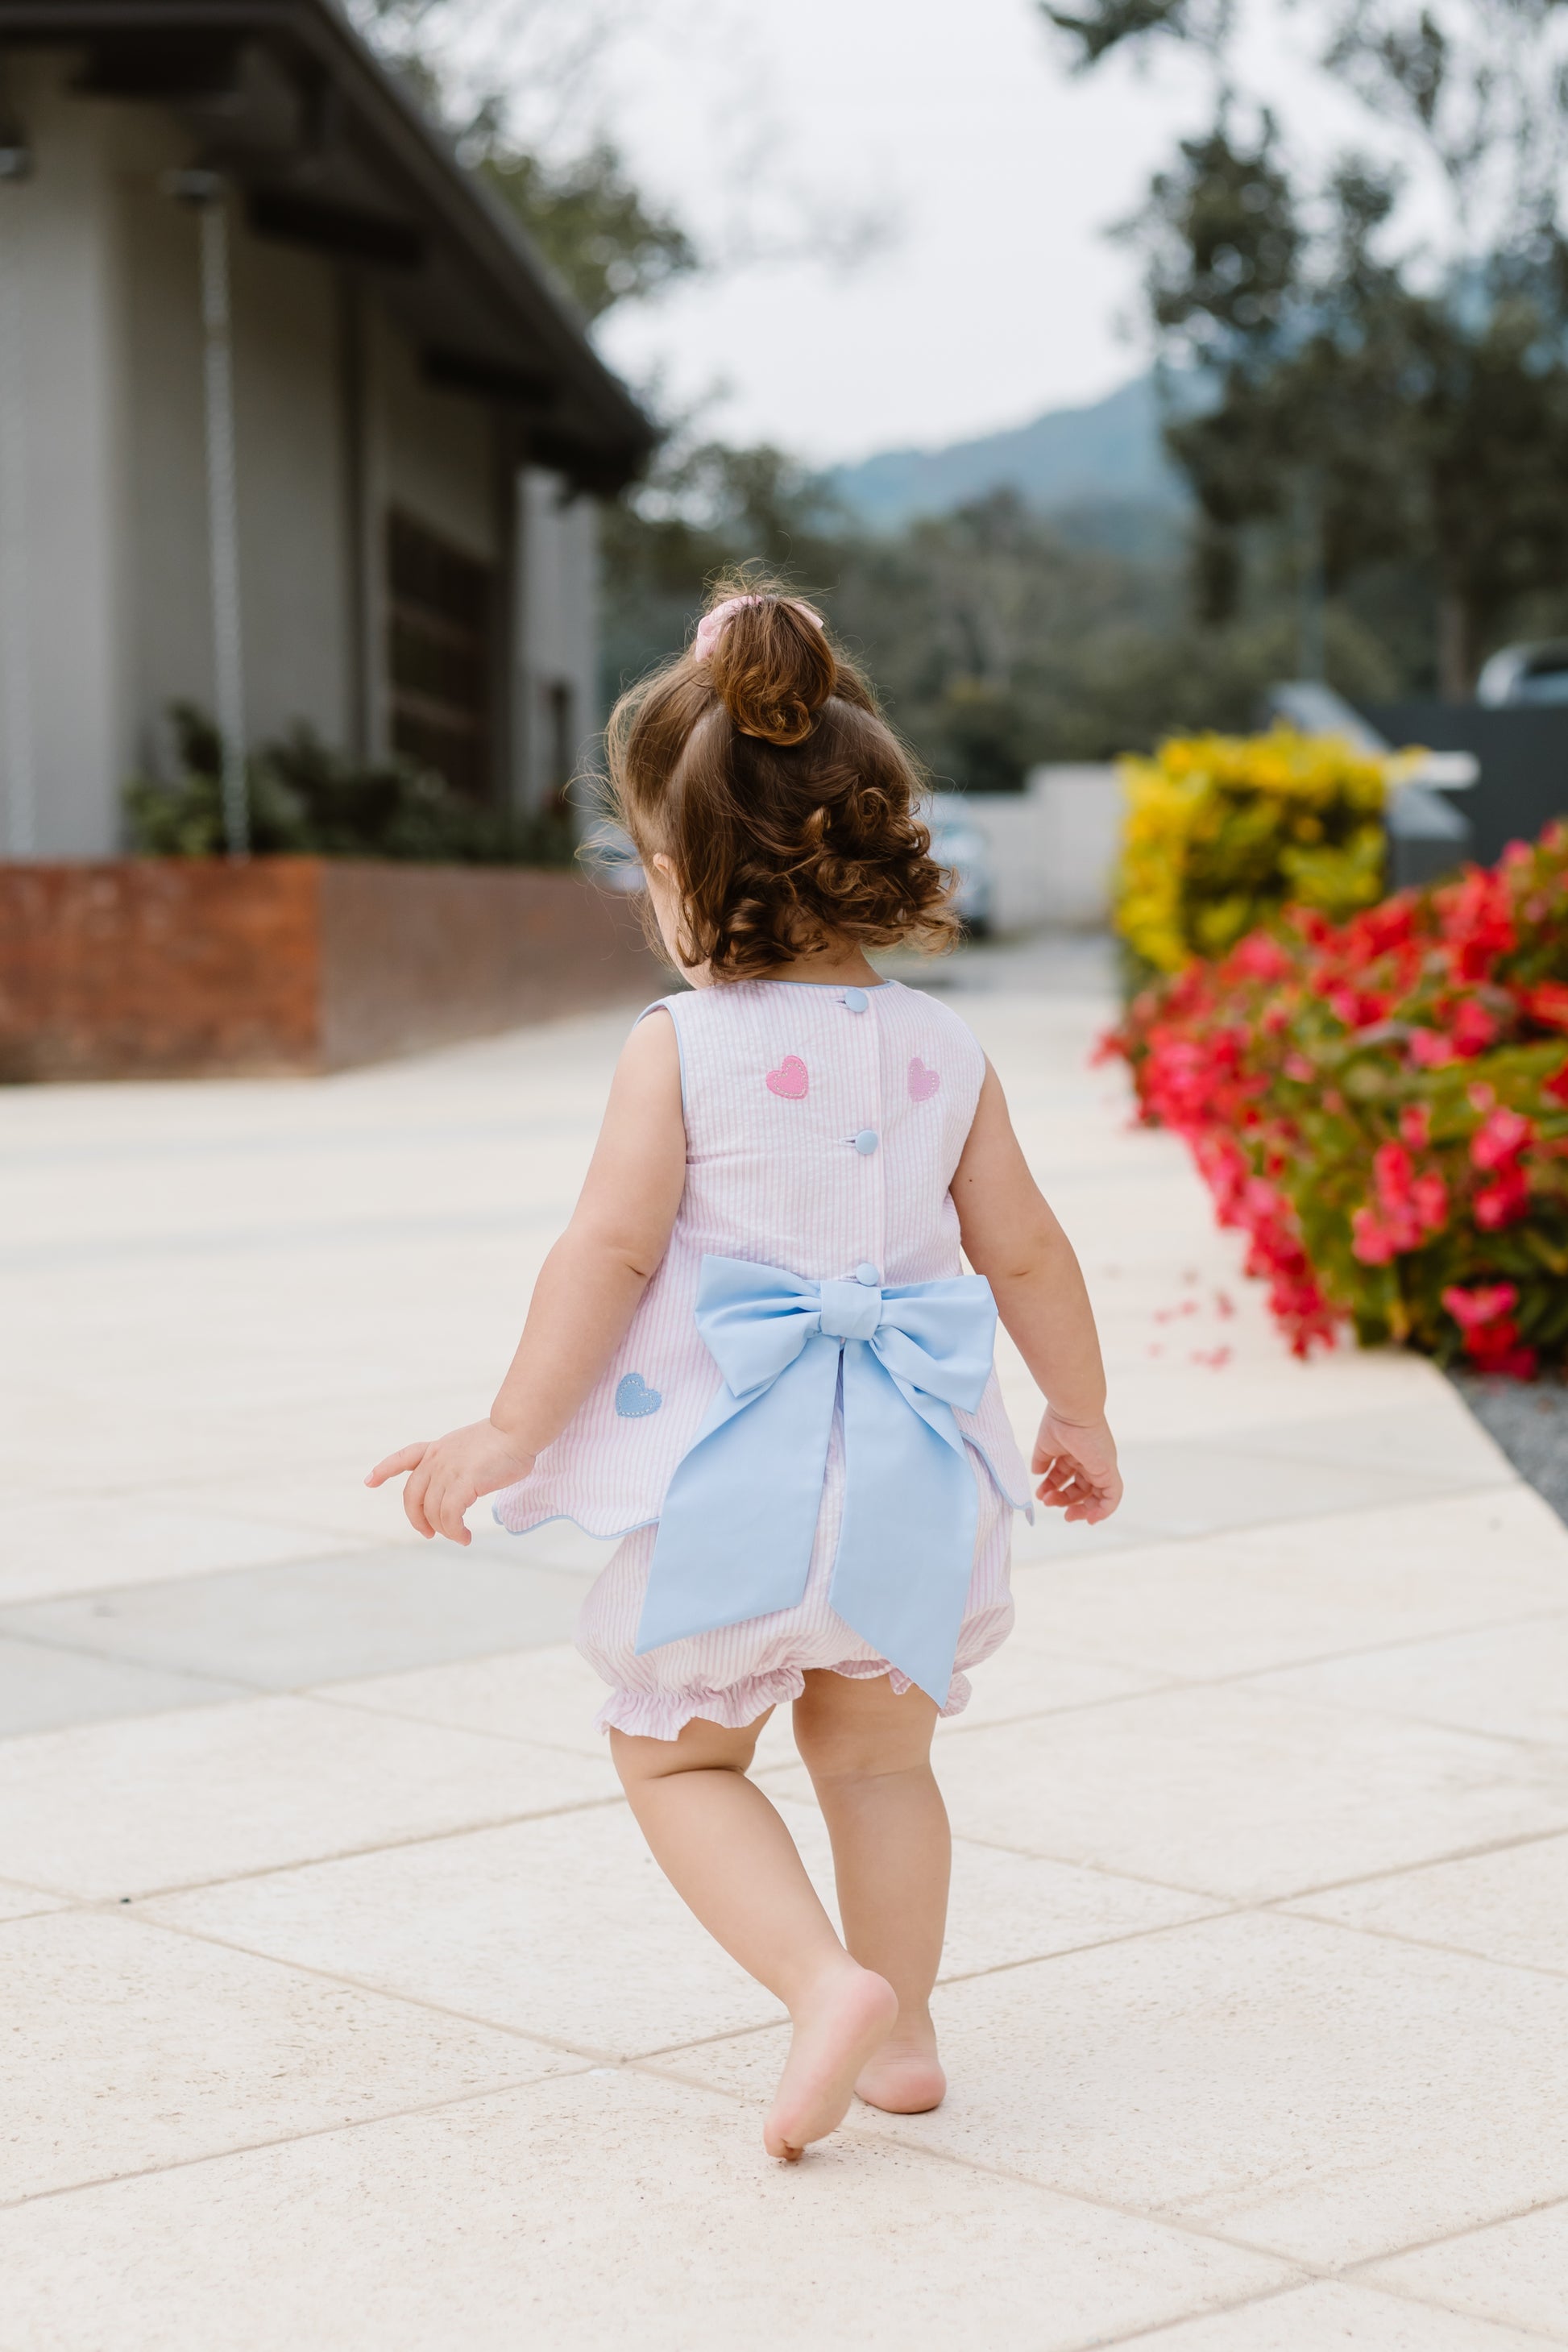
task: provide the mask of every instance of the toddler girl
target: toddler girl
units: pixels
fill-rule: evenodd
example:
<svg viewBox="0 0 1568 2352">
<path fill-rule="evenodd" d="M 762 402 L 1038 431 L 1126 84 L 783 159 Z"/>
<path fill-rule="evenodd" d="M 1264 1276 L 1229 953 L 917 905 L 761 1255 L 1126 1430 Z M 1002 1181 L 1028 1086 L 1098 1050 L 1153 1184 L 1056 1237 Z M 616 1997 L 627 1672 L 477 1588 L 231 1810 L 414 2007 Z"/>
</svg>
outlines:
<svg viewBox="0 0 1568 2352">
<path fill-rule="evenodd" d="M 691 648 L 621 699 L 609 729 L 611 778 L 670 959 L 692 985 L 648 1010 L 627 1040 L 578 1208 L 542 1269 L 517 1354 L 487 1420 L 389 1456 L 368 1483 L 407 1473 L 404 1507 L 417 1531 L 467 1544 L 466 1509 L 498 1489 L 497 1518 L 519 1534 L 561 1514 L 620 1544 L 585 1601 L 577 1643 L 613 1693 L 599 1717 L 640 1829 L 672 1885 L 721 1944 L 788 2008 L 795 2032 L 763 2137 L 770 2154 L 790 2160 L 842 2120 L 852 2094 L 895 2113 L 934 2107 L 945 2090 L 928 2004 L 943 1946 L 949 1829 L 929 1760 L 934 1722 L 967 1703 L 965 1673 L 1006 1636 L 1011 1513 L 1031 1502 L 991 1362 L 998 1314 L 1047 1400 L 1034 1453 L 1035 1495 L 1075 1521 L 1107 1518 L 1121 1495 L 1094 1322 L 1074 1254 L 1027 1171 L 996 1077 L 962 1021 L 930 996 L 879 977 L 867 948 L 950 944 L 955 927 L 917 809 L 918 780 L 867 686 L 807 605 L 756 590 L 724 595 L 703 618 Z M 843 1936 L 835 1933 L 784 1822 L 747 1771 L 772 1707 L 785 1701 L 831 1836 Z"/>
</svg>

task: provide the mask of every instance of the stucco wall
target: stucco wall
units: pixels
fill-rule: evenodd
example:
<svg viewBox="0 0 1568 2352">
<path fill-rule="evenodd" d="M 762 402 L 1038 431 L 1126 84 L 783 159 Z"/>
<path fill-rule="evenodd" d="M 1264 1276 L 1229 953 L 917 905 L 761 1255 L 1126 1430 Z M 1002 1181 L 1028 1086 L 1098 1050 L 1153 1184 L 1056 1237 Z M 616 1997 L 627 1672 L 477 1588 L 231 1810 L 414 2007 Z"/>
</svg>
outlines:
<svg viewBox="0 0 1568 2352">
<path fill-rule="evenodd" d="M 344 741 L 348 726 L 349 611 L 345 448 L 337 279 L 333 267 L 320 257 L 239 233 L 232 245 L 239 520 L 249 730 L 253 737 L 275 734 L 295 718 L 310 719 L 331 740 Z"/>
<path fill-rule="evenodd" d="M 347 735 L 350 678 L 345 482 L 336 278 L 319 258 L 251 238 L 236 205 L 229 215 L 241 604 L 247 732 L 253 742 L 303 719 L 338 743 Z M 125 623 L 132 649 L 136 733 L 142 759 L 155 755 L 166 703 L 177 695 L 213 704 L 197 216 L 163 192 L 156 171 L 120 173 L 114 199 L 129 299 L 129 368 L 126 384 L 132 588 Z M 171 134 L 164 169 L 185 160 Z"/>
<path fill-rule="evenodd" d="M 0 187 L 0 238 L 20 320 L 26 515 L 24 624 L 38 819 L 30 845 L 9 835 L 0 773 L 0 851 L 102 856 L 120 845 L 121 786 L 133 772 L 167 765 L 166 704 L 177 698 L 214 706 L 197 217 L 166 193 L 165 174 L 197 160 L 174 116 L 159 107 L 84 98 L 70 89 L 71 57 L 41 53 L 14 65 L 11 90 L 37 156 L 30 182 Z M 536 802 L 549 787 L 548 697 L 553 684 L 570 684 L 575 751 L 595 728 L 594 511 L 584 500 L 562 507 L 552 477 L 511 475 L 509 431 L 480 401 L 427 385 L 372 271 L 354 290 L 331 258 L 250 236 L 237 198 L 229 213 L 247 738 L 252 744 L 306 719 L 332 743 L 378 753 L 386 747 L 386 516 L 396 506 L 497 570 L 502 748 L 517 798 Z M 359 352 L 357 421 L 349 396 L 351 347 Z"/>
<path fill-rule="evenodd" d="M 25 473 L 25 513 L 0 516 L 23 590 L 16 616 L 28 680 L 37 854 L 71 856 L 103 848 L 112 835 L 114 779 L 123 767 L 129 741 L 129 688 L 119 610 L 126 572 L 122 410 L 115 395 L 123 373 L 123 320 L 112 207 L 112 110 L 84 104 L 65 93 L 65 60 L 47 56 L 24 59 L 11 84 L 40 158 L 39 173 L 26 184 L 0 185 L 0 224 L 20 341 L 21 415 L 13 421 L 13 440 Z"/>
</svg>

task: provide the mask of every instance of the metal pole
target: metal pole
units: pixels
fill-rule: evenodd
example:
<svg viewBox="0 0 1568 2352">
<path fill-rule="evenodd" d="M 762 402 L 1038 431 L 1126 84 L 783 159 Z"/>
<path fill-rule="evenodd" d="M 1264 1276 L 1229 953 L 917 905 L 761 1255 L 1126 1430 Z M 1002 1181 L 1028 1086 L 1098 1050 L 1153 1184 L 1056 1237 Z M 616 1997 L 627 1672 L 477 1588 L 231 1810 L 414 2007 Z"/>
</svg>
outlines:
<svg viewBox="0 0 1568 2352">
<path fill-rule="evenodd" d="M 1323 538 L 1321 472 L 1315 467 L 1308 469 L 1300 482 L 1298 502 L 1298 663 L 1301 678 L 1321 684 L 1326 668 L 1324 627 L 1326 590 Z"/>
<path fill-rule="evenodd" d="M 37 855 L 37 791 L 29 643 L 26 416 L 22 317 L 21 260 L 14 233 L 7 223 L 0 232 L 0 681 L 4 693 L 6 838 L 10 856 L 20 859 Z M 22 172 L 0 173 L 0 178 L 19 179 Z"/>
<path fill-rule="evenodd" d="M 245 856 L 249 847 L 239 565 L 230 292 L 226 208 L 221 187 L 199 205 L 202 315 L 205 333 L 205 440 L 216 717 L 223 745 L 222 800 L 226 846 L 231 856 Z"/>
</svg>

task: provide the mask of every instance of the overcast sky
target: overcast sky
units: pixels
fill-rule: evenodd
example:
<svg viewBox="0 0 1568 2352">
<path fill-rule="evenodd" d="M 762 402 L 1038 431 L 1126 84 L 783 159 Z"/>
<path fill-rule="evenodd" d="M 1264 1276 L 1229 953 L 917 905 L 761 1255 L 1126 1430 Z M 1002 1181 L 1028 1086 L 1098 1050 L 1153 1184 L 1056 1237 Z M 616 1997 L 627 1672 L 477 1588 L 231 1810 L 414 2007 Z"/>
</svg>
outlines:
<svg viewBox="0 0 1568 2352">
<path fill-rule="evenodd" d="M 607 357 L 640 385 L 656 382 L 663 408 L 701 406 L 705 427 L 734 439 L 769 438 L 818 463 L 900 445 L 933 446 L 1027 420 L 1046 408 L 1094 399 L 1136 373 L 1148 361 L 1134 257 L 1105 233 L 1134 210 L 1179 136 L 1209 121 L 1210 87 L 1197 60 L 1166 46 L 1136 68 L 1118 59 L 1079 79 L 1028 0 L 463 0 L 448 18 L 483 79 L 487 51 L 512 93 L 520 135 L 565 152 L 598 125 L 620 144 L 640 185 L 668 205 L 710 253 L 786 247 L 794 258 L 739 260 L 654 302 L 616 312 L 601 333 Z M 1310 13 L 1282 0 L 1255 0 L 1245 73 L 1282 98 L 1291 131 L 1366 131 L 1308 65 Z M 836 249 L 879 222 L 886 234 L 854 268 Z"/>
<path fill-rule="evenodd" d="M 616 72 L 612 123 L 639 173 L 710 243 L 822 240 L 882 221 L 886 238 L 855 267 L 828 255 L 733 268 L 608 323 L 604 341 L 610 359 L 638 378 L 658 370 L 673 397 L 688 402 L 723 386 L 712 421 L 731 437 L 773 439 L 818 462 L 906 443 L 931 445 L 1021 421 L 1049 406 L 1092 398 L 1129 377 L 1143 362 L 1133 262 L 1103 231 L 1131 211 L 1177 128 L 1202 118 L 1202 83 L 1182 59 L 1165 57 L 1155 79 L 1116 68 L 1074 80 L 1027 0 L 794 0 L 767 10 L 710 0 L 679 44 L 639 44 Z"/>
</svg>

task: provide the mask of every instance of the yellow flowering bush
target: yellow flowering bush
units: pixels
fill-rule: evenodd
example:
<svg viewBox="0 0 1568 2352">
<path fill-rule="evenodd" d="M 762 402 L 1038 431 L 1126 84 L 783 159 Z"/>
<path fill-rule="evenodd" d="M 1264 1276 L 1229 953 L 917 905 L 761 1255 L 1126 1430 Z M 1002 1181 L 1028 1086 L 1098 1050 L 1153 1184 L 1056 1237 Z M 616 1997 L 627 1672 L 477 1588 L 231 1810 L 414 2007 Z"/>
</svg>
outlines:
<svg viewBox="0 0 1568 2352">
<path fill-rule="evenodd" d="M 1342 739 L 1308 736 L 1282 726 L 1265 734 L 1242 738 L 1212 735 L 1168 740 L 1150 757 L 1128 757 L 1121 763 L 1127 806 L 1117 887 L 1116 929 L 1139 965 L 1173 973 L 1194 957 L 1219 958 L 1289 902 L 1342 920 L 1383 898 L 1386 844 L 1382 816 L 1390 782 L 1409 755 L 1373 756 Z"/>
</svg>

